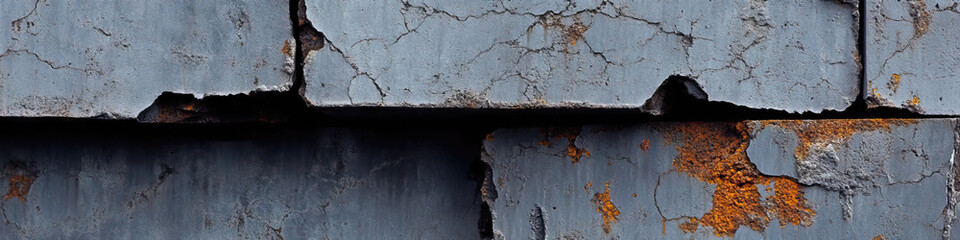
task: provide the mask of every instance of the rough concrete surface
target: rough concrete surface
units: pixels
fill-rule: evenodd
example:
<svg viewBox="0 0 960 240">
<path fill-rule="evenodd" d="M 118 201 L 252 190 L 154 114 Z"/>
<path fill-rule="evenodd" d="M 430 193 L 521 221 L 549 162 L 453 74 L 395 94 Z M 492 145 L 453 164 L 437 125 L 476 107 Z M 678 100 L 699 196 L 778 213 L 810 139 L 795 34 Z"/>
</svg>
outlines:
<svg viewBox="0 0 960 240">
<path fill-rule="evenodd" d="M 725 123 L 695 122 L 649 123 L 624 126 L 590 126 L 567 128 L 500 129 L 484 141 L 484 161 L 490 165 L 492 176 L 486 184 L 492 185 L 496 194 L 484 196 L 491 207 L 494 234 L 497 239 L 671 239 L 687 238 L 785 239 L 869 239 L 879 236 L 889 239 L 924 239 L 947 238 L 957 221 L 953 216 L 956 200 L 953 188 L 956 120 L 951 119 L 859 119 L 855 120 L 812 120 L 752 121 Z M 530 221 L 534 208 L 542 221 Z"/>
<path fill-rule="evenodd" d="M 495 108 L 567 107 L 640 108 L 666 78 L 676 75 L 695 79 L 713 101 L 723 101 L 753 108 L 767 108 L 798 112 L 846 109 L 856 98 L 858 92 L 857 5 L 840 1 L 696 1 L 664 2 L 648 0 L 606 1 L 435 1 L 427 0 L 367 1 L 306 0 L 306 16 L 326 39 L 324 48 L 306 52 L 304 71 L 306 81 L 305 96 L 314 106 L 393 106 Z"/>
<path fill-rule="evenodd" d="M 25 1 L 19 0 L 4 3 L 0 11 L 0 22 L 9 23 L 9 28 L 0 32 L 0 116 L 32 117 L 36 116 L 134 118 L 163 92 L 189 93 L 197 96 L 245 93 L 256 90 L 285 90 L 292 84 L 294 41 L 292 37 L 288 2 L 278 1 L 199 1 L 195 2 L 163 1 Z"/>
<path fill-rule="evenodd" d="M 87 134 L 10 134 L 0 137 L 1 180 L 6 192 L 0 204 L 3 219 L 0 225 L 0 238 L 9 239 L 474 239 L 479 237 L 477 226 L 480 202 L 476 194 L 477 182 L 468 178 L 471 161 L 475 159 L 477 142 L 461 134 L 440 129 L 395 131 L 336 129 L 294 129 L 249 133 L 241 129 L 231 129 L 228 134 L 207 132 L 185 133 L 127 131 L 91 137 Z"/>
<path fill-rule="evenodd" d="M 952 0 L 914 0 L 892 1 L 866 0 L 867 14 L 865 30 L 866 41 L 865 74 L 864 94 L 869 104 L 874 107 L 891 107 L 906 108 L 918 113 L 953 115 L 960 114 L 960 95 L 955 94 L 960 87 L 957 67 L 960 63 L 960 46 L 957 39 L 957 29 L 960 29 L 960 1 Z"/>
</svg>

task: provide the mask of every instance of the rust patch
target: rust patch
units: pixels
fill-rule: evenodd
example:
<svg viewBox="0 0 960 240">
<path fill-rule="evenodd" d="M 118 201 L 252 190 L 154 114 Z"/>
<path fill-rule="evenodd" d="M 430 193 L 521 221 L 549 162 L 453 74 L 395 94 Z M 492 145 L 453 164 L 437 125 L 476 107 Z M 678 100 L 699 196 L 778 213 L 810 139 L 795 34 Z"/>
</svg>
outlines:
<svg viewBox="0 0 960 240">
<path fill-rule="evenodd" d="M 4 174 L 9 177 L 8 188 L 7 193 L 4 198 L 5 201 L 12 198 L 16 198 L 22 201 L 26 201 L 27 196 L 33 183 L 38 176 L 38 171 L 33 168 L 30 163 L 12 160 L 6 163 L 4 169 Z"/>
<path fill-rule="evenodd" d="M 612 226 L 617 220 L 620 213 L 618 209 L 611 201 L 609 183 L 606 183 L 604 187 L 604 192 L 602 193 L 599 192 L 594 194 L 592 201 L 597 207 L 596 211 L 600 213 L 604 222 L 602 226 L 604 233 L 610 233 L 612 230 Z"/>
<path fill-rule="evenodd" d="M 284 41 L 284 44 L 281 50 L 283 54 L 289 57 L 293 57 L 294 53 L 294 49 L 291 48 L 290 40 L 289 39 Z"/>
<path fill-rule="evenodd" d="M 814 144 L 823 144 L 831 142 L 840 142 L 845 141 L 855 133 L 867 131 L 885 130 L 889 131 L 891 126 L 900 126 L 918 123 L 916 119 L 824 119 L 820 120 L 776 120 L 762 121 L 762 128 L 772 124 L 795 132 L 799 139 L 799 144 L 795 151 L 795 157 L 799 162 L 806 159 L 810 146 Z"/>
<path fill-rule="evenodd" d="M 889 82 L 887 84 L 888 89 L 893 90 L 891 91 L 896 92 L 898 90 L 901 78 L 901 76 L 897 74 L 892 74 L 892 75 Z"/>
<path fill-rule="evenodd" d="M 683 232 L 688 233 L 695 233 L 699 226 L 699 221 L 695 218 L 689 218 L 689 222 L 684 222 L 679 224 L 679 227 Z"/>
<path fill-rule="evenodd" d="M 810 217 L 816 214 L 815 211 L 807 207 L 807 201 L 800 190 L 800 185 L 793 180 L 783 177 L 771 177 L 770 180 L 774 182 L 774 195 L 767 197 L 767 200 L 777 206 L 769 210 L 780 219 L 781 227 L 785 227 L 787 223 L 794 225 L 798 225 L 809 226 L 812 222 Z"/>
<path fill-rule="evenodd" d="M 645 151 L 649 150 L 649 140 L 645 139 L 644 138 L 638 146 L 641 150 L 645 152 Z"/>
<path fill-rule="evenodd" d="M 544 137 L 536 144 L 550 148 L 552 145 L 550 139 L 566 139 L 568 142 L 565 155 L 571 158 L 572 162 L 575 163 L 579 162 L 582 156 L 591 157 L 591 153 L 585 149 L 575 145 L 576 139 L 580 133 L 580 128 L 555 128 L 553 129 L 541 129 L 541 133 Z"/>
<path fill-rule="evenodd" d="M 494 139 L 494 132 L 492 132 L 487 134 L 486 134 L 484 138 L 485 141 L 493 141 Z"/>
<path fill-rule="evenodd" d="M 886 240 L 886 238 L 881 234 L 882 235 L 878 235 L 873 238 L 873 240 Z"/>
<path fill-rule="evenodd" d="M 909 0 L 910 10 L 910 14 L 913 19 L 914 29 L 914 34 L 913 38 L 917 38 L 925 34 L 928 29 L 933 16 L 930 12 L 926 10 L 925 0 Z"/>
<path fill-rule="evenodd" d="M 589 195 L 590 189 L 592 187 L 592 183 L 590 182 L 589 182 L 585 185 L 584 184 L 584 189 Z"/>
<path fill-rule="evenodd" d="M 911 100 L 907 100 L 907 104 L 910 106 L 917 107 L 920 105 L 920 99 L 916 96 L 914 95 Z"/>
<path fill-rule="evenodd" d="M 696 220 L 701 225 L 713 227 L 715 235 L 721 237 L 734 236 L 739 226 L 745 226 L 762 233 L 770 222 L 770 215 L 787 218 L 783 222 L 795 222 L 807 225 L 816 212 L 808 207 L 801 188 L 791 179 L 765 176 L 760 173 L 746 155 L 746 149 L 749 144 L 750 127 L 743 122 L 722 122 L 714 123 L 692 122 L 665 125 L 664 133 L 667 141 L 674 144 L 679 153 L 672 163 L 675 170 L 685 173 L 702 181 L 714 184 L 718 187 L 713 194 L 712 209 Z M 759 193 L 758 184 L 768 184 L 772 181 L 779 182 L 773 188 L 782 195 L 764 199 Z M 791 181 L 794 185 L 783 183 Z"/>
<path fill-rule="evenodd" d="M 583 38 L 585 33 L 588 28 L 583 24 L 579 15 L 575 15 L 574 18 L 574 23 L 564 29 L 564 35 L 568 41 L 571 45 L 575 45 L 578 40 Z"/>
</svg>

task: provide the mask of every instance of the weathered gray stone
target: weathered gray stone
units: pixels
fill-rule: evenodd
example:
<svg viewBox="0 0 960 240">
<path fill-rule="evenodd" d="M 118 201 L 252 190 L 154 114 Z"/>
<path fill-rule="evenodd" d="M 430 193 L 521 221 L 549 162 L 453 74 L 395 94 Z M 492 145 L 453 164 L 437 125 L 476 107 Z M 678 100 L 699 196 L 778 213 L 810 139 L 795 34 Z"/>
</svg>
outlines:
<svg viewBox="0 0 960 240">
<path fill-rule="evenodd" d="M 484 198 L 491 206 L 495 236 L 502 239 L 526 239 L 534 233 L 527 223 L 531 207 L 540 206 L 544 220 L 542 233 L 547 239 L 570 237 L 590 239 L 672 239 L 692 237 L 697 239 L 731 237 L 738 239 L 820 239 L 824 237 L 850 239 L 869 239 L 882 234 L 887 239 L 949 237 L 957 200 L 951 185 L 954 180 L 953 157 L 955 153 L 956 119 L 857 119 L 826 120 L 749 121 L 740 123 L 655 123 L 626 126 L 588 126 L 570 129 L 504 129 L 495 132 L 484 144 L 485 160 L 492 167 L 490 184 L 495 186 L 497 196 Z M 729 222 L 734 228 L 722 225 L 725 219 L 736 219 Z M 608 210 L 607 203 L 615 207 L 615 214 Z"/>
<path fill-rule="evenodd" d="M 133 118 L 163 92 L 189 93 L 197 96 L 245 93 L 256 90 L 286 90 L 292 83 L 294 41 L 292 37 L 288 2 L 277 1 L 204 1 L 183 3 L 162 1 L 134 2 L 113 0 L 81 1 L 15 1 L 4 3 L 0 13 L 0 22 L 9 23 L 10 28 L 0 33 L 0 116 L 112 117 Z"/>
<path fill-rule="evenodd" d="M 323 48 L 305 53 L 306 98 L 315 106 L 391 106 L 487 108 L 556 107 L 640 108 L 668 76 L 679 75 L 695 79 L 713 101 L 723 101 L 754 108 L 768 108 L 797 112 L 845 109 L 858 95 L 855 6 L 841 1 L 673 1 L 667 2 L 640 0 L 616 1 L 360 1 L 306 0 L 307 15 L 313 26 L 327 38 Z"/>
<path fill-rule="evenodd" d="M 960 47 L 957 43 L 956 33 L 960 27 L 960 1 L 952 0 L 913 0 L 893 1 L 867 0 L 867 5 L 865 75 L 864 94 L 871 107 L 899 107 L 922 113 L 960 115 L 960 95 L 955 94 L 960 87 L 957 67 L 960 63 Z"/>
<path fill-rule="evenodd" d="M 1 180 L 7 194 L 0 204 L 3 218 L 0 233 L 3 239 L 392 239 L 477 239 L 480 202 L 476 194 L 477 182 L 467 177 L 477 153 L 475 139 L 443 129 L 392 131 L 337 129 L 292 129 L 254 133 L 241 129 L 228 129 L 229 134 L 207 132 L 170 134 L 166 131 L 127 130 L 120 133 L 98 130 L 101 135 L 77 134 L 6 134 L 0 138 Z"/>
</svg>

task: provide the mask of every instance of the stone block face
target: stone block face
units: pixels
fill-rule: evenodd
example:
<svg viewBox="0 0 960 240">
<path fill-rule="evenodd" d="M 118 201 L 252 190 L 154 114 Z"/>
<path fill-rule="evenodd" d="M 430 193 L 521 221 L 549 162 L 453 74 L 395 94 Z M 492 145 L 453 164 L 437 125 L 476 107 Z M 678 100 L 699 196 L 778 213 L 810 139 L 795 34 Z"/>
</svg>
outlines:
<svg viewBox="0 0 960 240">
<path fill-rule="evenodd" d="M 920 113 L 946 115 L 957 115 L 960 111 L 960 96 L 955 94 L 960 87 L 957 67 L 960 63 L 960 46 L 957 42 L 956 32 L 960 27 L 960 11 L 958 7 L 959 1 L 918 0 L 900 1 L 890 1 L 868 0 L 866 4 L 867 12 L 865 31 L 866 48 L 864 96 L 871 107 L 891 107 L 904 108 Z"/>
<path fill-rule="evenodd" d="M 437 130 L 384 132 L 369 130 L 332 129 L 298 129 L 256 134 L 233 130 L 234 135 L 174 134 L 136 130 L 93 137 L 64 134 L 31 135 L 10 133 L 0 139 L 0 158 L 4 159 L 1 183 L 6 191 L 2 206 L 4 224 L 0 225 L 0 235 L 7 239 L 95 238 L 116 239 L 422 239 L 477 239 L 480 202 L 476 197 L 477 181 L 469 179 L 470 161 L 476 158 L 476 141 L 456 132 Z M 147 137 L 138 134 L 159 134 Z"/>
<path fill-rule="evenodd" d="M 953 188 L 956 120 L 951 119 L 844 119 L 840 120 L 776 120 L 733 122 L 686 122 L 650 123 L 625 126 L 590 126 L 563 128 L 502 129 L 489 136 L 484 144 L 484 161 L 490 165 L 492 175 L 485 184 L 496 190 L 484 196 L 491 208 L 495 237 L 499 239 L 631 239 L 724 238 L 817 239 L 825 236 L 853 239 L 868 239 L 881 235 L 888 239 L 948 237 L 955 220 L 946 213 L 955 211 L 956 197 Z"/>
<path fill-rule="evenodd" d="M 678 1 L 664 2 L 640 0 L 618 1 L 521 1 L 496 2 L 480 1 L 346 1 L 306 0 L 306 15 L 314 27 L 326 37 L 325 47 L 305 53 L 305 97 L 314 106 L 390 106 L 492 108 L 575 107 L 614 108 L 641 108 L 669 76 L 682 76 L 694 79 L 713 101 L 723 101 L 753 108 L 766 108 L 798 112 L 846 109 L 856 98 L 858 90 L 857 24 L 855 6 L 838 1 Z"/>
<path fill-rule="evenodd" d="M 292 37 L 288 3 L 277 1 L 205 1 L 175 4 L 161 1 L 139 2 L 100 0 L 82 2 L 54 1 L 16 1 L 5 3 L 0 13 L 0 22 L 10 23 L 10 28 L 0 31 L 0 116 L 32 117 L 36 116 L 132 118 L 149 106 L 163 92 L 188 93 L 198 96 L 246 93 L 255 90 L 286 90 L 292 83 L 294 41 Z"/>
</svg>

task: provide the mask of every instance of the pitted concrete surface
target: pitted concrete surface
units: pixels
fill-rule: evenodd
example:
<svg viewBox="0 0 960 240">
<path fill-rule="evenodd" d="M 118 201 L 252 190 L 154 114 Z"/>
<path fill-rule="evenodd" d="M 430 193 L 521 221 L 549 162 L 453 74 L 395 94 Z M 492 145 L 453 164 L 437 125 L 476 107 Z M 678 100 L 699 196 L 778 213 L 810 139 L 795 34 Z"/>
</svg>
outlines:
<svg viewBox="0 0 960 240">
<path fill-rule="evenodd" d="M 139 2 L 101 0 L 80 2 L 60 1 L 6 1 L 0 9 L 0 22 L 11 23 L 0 34 L 0 116 L 32 117 L 36 116 L 134 118 L 164 92 L 189 93 L 197 96 L 247 93 L 256 90 L 285 90 L 292 84 L 294 42 L 292 35 L 288 3 L 277 1 L 243 1 L 239 2 L 205 1 L 186 3 L 162 1 Z"/>
<path fill-rule="evenodd" d="M 952 119 L 902 120 L 858 120 L 752 121 L 737 123 L 653 123 L 628 126 L 585 126 L 576 131 L 550 129 L 504 129 L 494 132 L 484 143 L 484 160 L 493 168 L 489 184 L 495 186 L 497 196 L 484 198 L 491 206 L 496 239 L 528 239 L 535 232 L 530 229 L 543 229 L 545 239 L 671 239 L 684 238 L 707 239 L 731 237 L 737 239 L 817 239 L 821 238 L 870 239 L 879 235 L 888 239 L 911 238 L 935 239 L 948 236 L 955 219 L 946 213 L 955 211 L 956 200 L 949 185 L 954 177 L 953 158 L 956 121 Z M 536 205 L 542 210 L 543 226 L 529 226 L 530 211 Z M 589 154 L 573 162 L 570 147 Z M 613 208 L 597 203 L 597 197 L 605 194 Z M 799 146 L 804 146 L 808 154 L 794 155 Z M 756 147 L 777 151 L 755 151 Z M 788 149 L 784 155 L 778 148 Z"/>
<path fill-rule="evenodd" d="M 956 106 L 960 103 L 960 96 L 955 94 L 960 78 L 956 66 L 960 65 L 960 47 L 957 43 L 956 31 L 960 28 L 960 1 L 942 0 L 914 0 L 892 1 L 867 0 L 867 22 L 865 27 L 866 37 L 866 56 L 865 60 L 866 80 L 863 93 L 872 107 L 891 107 L 904 108 L 918 113 L 949 115 L 957 115 L 960 111 Z"/>
<path fill-rule="evenodd" d="M 229 134 L 199 134 L 129 131 L 109 133 L 97 137 L 69 134 L 8 134 L 0 139 L 0 158 L 4 159 L 1 183 L 7 193 L 0 204 L 3 220 L 0 229 L 2 239 L 341 239 L 474 239 L 478 237 L 477 224 L 480 202 L 475 193 L 477 182 L 468 178 L 471 160 L 476 159 L 476 141 L 458 133 L 443 130 L 391 131 L 336 129 L 303 129 L 249 133 L 236 129 Z"/>
<path fill-rule="evenodd" d="M 364 1 L 306 0 L 307 17 L 327 41 L 323 48 L 305 53 L 305 98 L 315 106 L 385 106 L 503 108 L 563 107 L 640 108 L 664 80 L 673 75 L 694 78 L 713 101 L 723 101 L 753 108 L 765 108 L 799 112 L 845 109 L 857 98 L 858 66 L 856 6 L 840 1 L 697 1 L 665 2 L 639 0 L 615 1 Z"/>
</svg>

